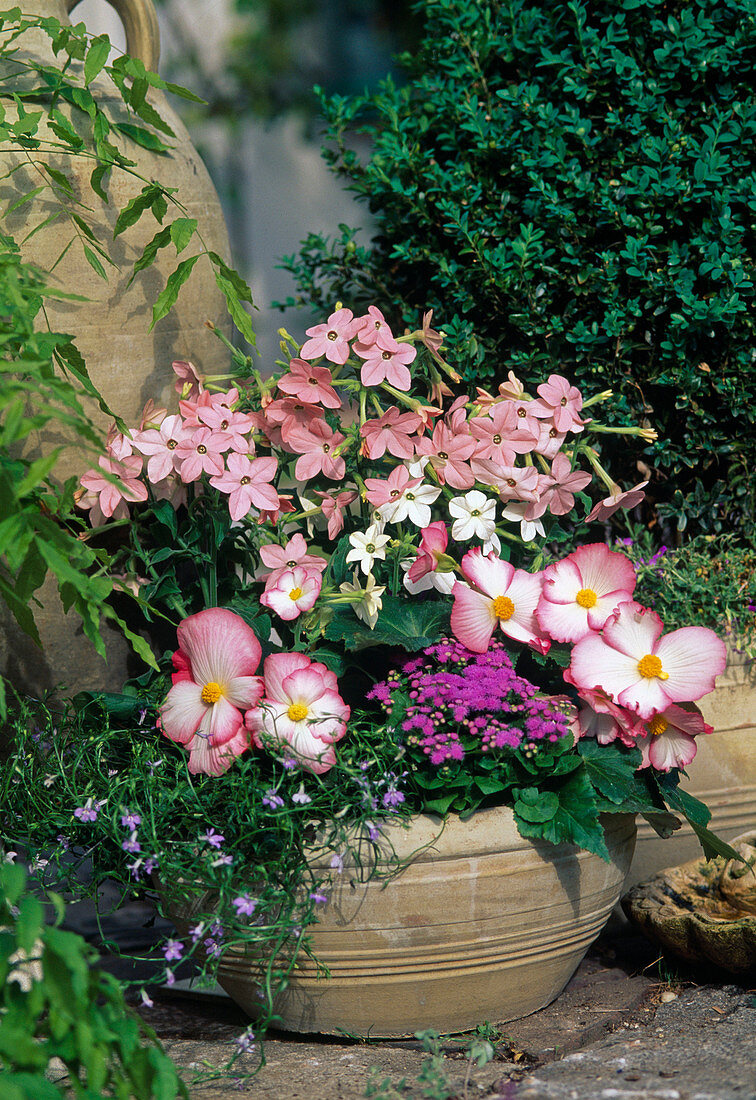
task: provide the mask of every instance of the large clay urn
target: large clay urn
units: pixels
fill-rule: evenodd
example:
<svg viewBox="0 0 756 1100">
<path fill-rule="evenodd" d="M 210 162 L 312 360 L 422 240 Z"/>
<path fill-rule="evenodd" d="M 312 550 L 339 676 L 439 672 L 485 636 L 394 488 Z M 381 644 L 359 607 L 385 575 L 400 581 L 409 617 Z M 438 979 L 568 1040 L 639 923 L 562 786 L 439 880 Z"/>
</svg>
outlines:
<svg viewBox="0 0 756 1100">
<path fill-rule="evenodd" d="M 89 181 L 93 166 L 92 159 L 39 152 L 31 154 L 67 174 L 77 196 L 91 209 L 84 214 L 97 240 L 105 247 L 114 263 L 104 281 L 89 265 L 77 240 L 56 265 L 56 261 L 73 234 L 69 217 L 63 216 L 29 236 L 61 203 L 50 191 L 44 191 L 2 220 L 3 228 L 21 245 L 23 259 L 49 271 L 54 266 L 51 285 L 86 296 L 87 302 L 50 301 L 46 316 L 52 330 L 72 333 L 93 381 L 112 409 L 129 424 L 135 424 L 148 397 L 165 406 L 174 400 L 172 362 L 177 359 L 191 360 L 204 373 L 221 373 L 228 369 L 227 351 L 206 325 L 207 320 L 228 334 L 230 327 L 222 298 L 207 258 L 200 257 L 173 310 L 150 331 L 153 304 L 178 261 L 202 249 L 194 240 L 178 258 L 172 245 L 160 252 L 155 263 L 129 282 L 135 260 L 160 227 L 151 213 L 114 240 L 114 226 L 119 210 L 152 179 L 174 188 L 185 211 L 169 208 L 164 225 L 182 213 L 197 219 L 205 246 L 229 260 L 228 237 L 218 196 L 183 124 L 162 93 L 150 89 L 150 102 L 175 133 L 168 154 L 154 153 L 114 133 L 108 136 L 136 165 L 137 177 L 115 167 L 106 186 L 111 201 L 107 204 L 92 191 Z M 0 621 L 0 666 L 21 689 L 39 691 L 64 683 L 73 688 L 119 686 L 126 673 L 126 649 L 119 636 L 110 631 L 108 662 L 101 660 L 78 628 L 76 615 L 65 616 L 50 577 L 39 595 L 43 606 L 34 612 L 45 648 L 42 654 L 10 621 Z M 126 30 L 127 51 L 155 71 L 159 58 L 158 24 L 152 0 L 111 0 Z M 0 143 L 3 209 L 41 183 L 27 152 Z M 111 121 L 133 121 L 108 76 L 101 72 L 89 89 Z M 17 40 L 19 54 L 56 64 L 47 33 L 32 28 Z M 26 0 L 23 13 L 51 16 L 66 24 L 77 0 Z M 94 462 L 78 448 L 67 449 L 55 476 L 81 473 Z M 33 442 L 41 451 L 62 440 L 52 431 Z M 92 404 L 86 409 L 105 430 L 108 419 Z M 86 139 L 87 116 L 77 110 L 75 126 Z M 14 74 L 15 87 L 34 80 L 33 73 Z M 11 118 L 16 108 L 10 97 L 2 102 Z"/>
</svg>

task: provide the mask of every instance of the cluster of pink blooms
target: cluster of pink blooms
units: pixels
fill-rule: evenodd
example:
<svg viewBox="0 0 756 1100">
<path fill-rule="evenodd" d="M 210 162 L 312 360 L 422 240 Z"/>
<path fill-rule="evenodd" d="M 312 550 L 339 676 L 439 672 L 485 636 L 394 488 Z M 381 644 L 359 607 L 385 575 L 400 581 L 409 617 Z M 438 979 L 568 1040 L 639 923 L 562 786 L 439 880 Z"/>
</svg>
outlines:
<svg viewBox="0 0 756 1100">
<path fill-rule="evenodd" d="M 235 758 L 250 747 L 268 749 L 319 774 L 328 770 L 335 763 L 334 745 L 345 733 L 350 711 L 339 695 L 336 677 L 325 666 L 300 653 L 274 653 L 265 658 L 263 676 L 257 675 L 262 650 L 254 632 L 237 614 L 225 609 L 211 608 L 184 619 L 178 629 L 179 648 L 173 656 L 173 685 L 160 709 L 159 725 L 165 735 L 189 750 L 189 772 L 219 775 L 228 770 Z"/>
<path fill-rule="evenodd" d="M 710 731 L 697 709 L 684 706 L 711 692 L 726 663 L 726 644 L 709 628 L 686 627 L 665 634 L 660 616 L 634 601 L 635 572 L 628 558 L 600 543 L 584 546 L 539 573 L 528 573 L 476 548 L 463 557 L 460 568 L 464 579 L 453 584 L 452 633 L 471 651 L 485 653 L 496 630 L 545 654 L 554 641 L 572 645 L 571 662 L 563 677 L 577 692 L 582 704 L 572 726 L 576 736 L 594 736 L 603 744 L 619 738 L 624 744 L 642 749 L 643 765 L 666 771 L 689 764 L 696 752 L 695 736 Z"/>
</svg>

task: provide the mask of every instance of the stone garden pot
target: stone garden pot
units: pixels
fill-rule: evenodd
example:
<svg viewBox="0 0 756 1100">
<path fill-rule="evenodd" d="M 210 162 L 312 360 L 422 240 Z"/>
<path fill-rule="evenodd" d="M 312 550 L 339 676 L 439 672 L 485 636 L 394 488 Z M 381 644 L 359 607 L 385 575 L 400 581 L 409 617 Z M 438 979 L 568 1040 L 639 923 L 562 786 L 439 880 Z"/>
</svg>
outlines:
<svg viewBox="0 0 756 1100">
<path fill-rule="evenodd" d="M 714 734 L 697 739 L 697 755 L 686 769 L 689 779 L 682 778 L 683 788 L 704 802 L 712 812 L 710 828 L 728 842 L 756 822 L 756 662 L 730 646 L 726 671 L 718 679 L 716 688 L 698 703 L 706 722 L 714 727 Z M 668 839 L 663 839 L 643 820 L 639 818 L 636 850 L 628 880 L 628 886 L 641 882 L 664 869 L 700 857 L 702 848 L 687 822 Z"/>
<path fill-rule="evenodd" d="M 485 1021 L 499 1022 L 522 1017 L 548 1004 L 563 990 L 619 898 L 632 857 L 636 833 L 633 815 L 608 815 L 604 822 L 611 863 L 572 845 L 524 840 L 518 833 L 511 809 L 493 808 L 478 812 L 464 822 L 452 814 L 444 826 L 437 816 L 419 815 L 408 829 L 391 829 L 391 841 L 404 869 L 387 880 L 358 881 L 354 869 L 345 866 L 316 925 L 310 929 L 314 955 L 330 974 L 327 978 L 307 956 L 298 961 L 287 989 L 274 1003 L 284 1029 L 301 1033 L 350 1034 L 375 1037 L 410 1036 L 423 1029 L 453 1032 L 470 1029 Z M 254 1016 L 260 1006 L 254 961 L 240 952 L 228 952 L 221 963 L 217 981 L 241 1007 Z M 327 873 L 326 859 L 315 868 Z"/>
</svg>

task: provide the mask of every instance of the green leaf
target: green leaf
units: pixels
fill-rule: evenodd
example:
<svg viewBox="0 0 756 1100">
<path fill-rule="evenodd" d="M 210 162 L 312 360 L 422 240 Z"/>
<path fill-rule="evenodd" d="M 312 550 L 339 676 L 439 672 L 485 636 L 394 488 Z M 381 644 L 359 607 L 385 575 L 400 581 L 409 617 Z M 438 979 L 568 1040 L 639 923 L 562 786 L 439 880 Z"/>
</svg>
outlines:
<svg viewBox="0 0 756 1100">
<path fill-rule="evenodd" d="M 192 218 L 186 218 L 182 217 L 174 220 L 169 227 L 171 239 L 176 249 L 177 254 L 181 252 L 190 242 L 197 228 L 197 220 Z"/>
<path fill-rule="evenodd" d="M 602 857 L 609 863 L 610 859 L 592 786 L 582 768 L 580 772 L 573 772 L 557 791 L 559 806 L 553 817 L 543 822 L 531 822 L 520 814 L 516 805 L 514 811 L 517 827 L 523 837 L 540 838 L 555 844 L 572 843 Z"/>
<path fill-rule="evenodd" d="M 154 261 L 159 250 L 170 243 L 170 227 L 167 226 L 157 232 L 150 242 L 146 245 L 140 258 L 135 263 L 129 281 L 130 286 L 136 275 L 141 271 L 149 267 Z"/>
<path fill-rule="evenodd" d="M 159 184 L 151 183 L 144 186 L 139 194 L 132 198 L 118 214 L 114 230 L 114 238 L 118 236 L 128 228 L 136 223 L 144 211 L 151 208 L 156 197 L 162 193 Z"/>
<path fill-rule="evenodd" d="M 515 798 L 514 809 L 515 814 L 529 822 L 537 822 L 541 823 L 552 820 L 560 807 L 559 797 L 552 791 L 541 791 L 536 788 L 526 788 L 522 789 L 515 789 L 513 793 Z"/>
<path fill-rule="evenodd" d="M 104 617 L 116 622 L 122 632 L 131 645 L 135 653 L 152 668 L 159 672 L 158 663 L 148 643 L 140 636 L 132 631 L 116 613 L 109 604 L 104 603 L 100 609 Z"/>
<path fill-rule="evenodd" d="M 168 151 L 168 146 L 156 135 L 151 131 L 131 123 L 114 123 L 112 127 L 140 146 L 153 152 L 164 153 Z"/>
<path fill-rule="evenodd" d="M 176 302 L 180 288 L 188 279 L 199 257 L 198 254 L 181 261 L 173 273 L 169 276 L 164 289 L 158 297 L 153 307 L 153 318 L 150 327 L 151 332 L 155 324 L 167 314 Z"/>
<path fill-rule="evenodd" d="M 603 745 L 592 739 L 585 738 L 578 741 L 577 750 L 583 759 L 587 775 L 595 789 L 605 798 L 614 804 L 626 806 L 633 801 L 637 801 L 636 812 L 655 808 L 647 788 L 636 772 L 642 761 L 640 750 L 627 748 L 615 742 Z"/>
<path fill-rule="evenodd" d="M 44 923 L 44 912 L 41 903 L 34 894 L 26 893 L 20 901 L 16 927 L 19 946 L 23 951 L 30 955 L 35 954 L 35 944 L 42 930 Z"/>
<path fill-rule="evenodd" d="M 702 847 L 705 858 L 710 859 L 720 856 L 726 859 L 741 859 L 738 853 L 727 843 L 706 827 L 712 815 L 705 804 L 675 784 L 676 780 L 674 773 L 655 776 L 661 794 L 667 804 L 682 815 L 695 833 Z"/>
<path fill-rule="evenodd" d="M 104 68 L 108 60 L 111 44 L 107 35 L 103 34 L 92 39 L 84 63 L 84 72 L 85 84 L 87 87 Z"/>
<path fill-rule="evenodd" d="M 83 248 L 85 256 L 88 262 L 93 269 L 102 279 L 107 280 L 107 275 L 102 263 L 96 255 L 87 244 L 83 244 Z"/>
</svg>

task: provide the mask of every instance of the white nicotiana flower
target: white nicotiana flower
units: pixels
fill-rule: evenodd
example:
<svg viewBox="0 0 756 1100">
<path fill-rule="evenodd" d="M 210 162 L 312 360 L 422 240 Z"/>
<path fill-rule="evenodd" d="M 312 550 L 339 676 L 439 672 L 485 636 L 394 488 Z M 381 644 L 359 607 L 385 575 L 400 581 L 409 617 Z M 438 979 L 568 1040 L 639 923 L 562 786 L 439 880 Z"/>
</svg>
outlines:
<svg viewBox="0 0 756 1100">
<path fill-rule="evenodd" d="M 407 468 L 409 473 L 412 478 L 422 478 L 425 474 L 425 469 L 429 461 L 429 456 L 425 455 L 422 456 L 418 456 L 410 462 L 404 462 Z"/>
<path fill-rule="evenodd" d="M 545 536 L 544 528 L 540 519 L 526 519 L 524 514 L 528 507 L 528 502 L 513 502 L 509 501 L 502 513 L 503 518 L 512 522 L 519 522 L 521 537 L 525 543 L 531 541 L 538 535 Z"/>
<path fill-rule="evenodd" d="M 346 562 L 358 562 L 361 569 L 366 575 L 370 573 L 375 559 L 385 560 L 385 548 L 390 540 L 389 536 L 379 533 L 377 525 L 373 524 L 364 532 L 355 532 L 349 536 L 349 541 L 353 548 L 347 555 Z"/>
<path fill-rule="evenodd" d="M 455 572 L 430 571 L 424 575 L 417 581 L 413 581 L 408 578 L 407 574 L 412 565 L 412 561 L 406 560 L 401 563 L 401 567 L 405 573 L 403 584 L 407 591 L 414 595 L 427 590 L 434 589 L 445 595 L 451 594 L 456 579 Z"/>
<path fill-rule="evenodd" d="M 495 533 L 496 517 L 496 501 L 486 496 L 478 490 L 471 490 L 463 496 L 456 497 L 449 501 L 448 510 L 454 521 L 452 528 L 452 537 L 457 541 L 467 541 L 474 537 L 483 540 L 490 540 Z"/>
<path fill-rule="evenodd" d="M 355 571 L 353 575 L 353 583 L 345 582 L 340 585 L 340 592 L 361 593 L 363 599 L 353 605 L 356 615 L 369 626 L 371 630 L 375 628 L 378 618 L 378 613 L 382 606 L 381 598 L 386 586 L 377 586 L 372 572 L 367 575 L 364 590 L 359 584 L 358 575 Z"/>
<path fill-rule="evenodd" d="M 378 510 L 384 520 L 390 522 L 397 523 L 407 519 L 415 525 L 421 528 L 427 527 L 431 521 L 431 510 L 430 505 L 434 503 L 441 491 L 440 487 L 422 484 L 413 488 L 406 489 L 398 499 L 382 505 Z"/>
</svg>

